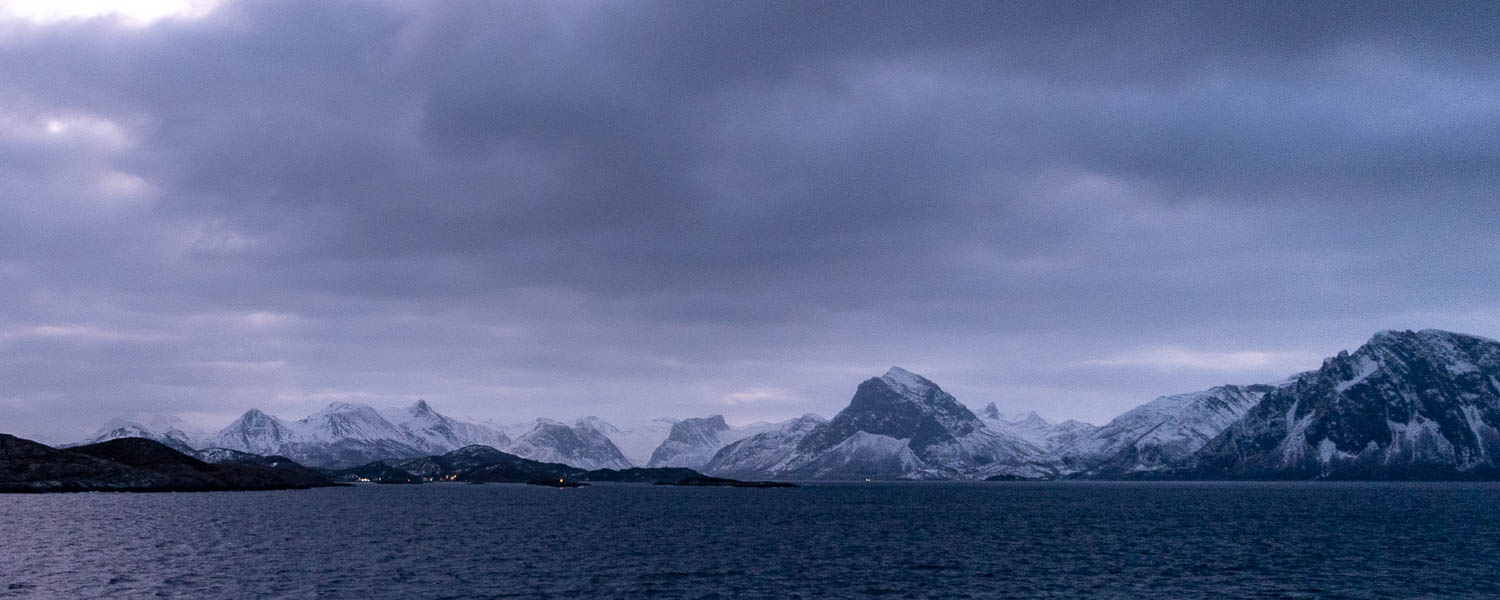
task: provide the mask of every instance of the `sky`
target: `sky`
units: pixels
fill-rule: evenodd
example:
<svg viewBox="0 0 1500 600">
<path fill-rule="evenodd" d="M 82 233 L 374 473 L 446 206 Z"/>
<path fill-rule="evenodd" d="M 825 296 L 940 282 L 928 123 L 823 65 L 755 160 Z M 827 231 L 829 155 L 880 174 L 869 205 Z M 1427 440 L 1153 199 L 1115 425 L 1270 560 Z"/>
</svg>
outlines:
<svg viewBox="0 0 1500 600">
<path fill-rule="evenodd" d="M 1277 382 L 1385 329 L 1438 328 L 1500 338 L 1500 4 L 1353 2 L 402 2 L 157 0 L 149 3 L 0 0 L 0 430 L 47 441 L 75 441 L 111 417 L 170 413 L 215 429 L 251 407 L 295 419 L 337 400 L 392 407 L 427 398 L 440 412 L 506 422 L 594 415 L 617 421 L 723 414 L 734 424 L 838 412 L 861 381 L 897 364 L 933 379 L 968 405 L 1100 422 L 1154 397 L 1229 383 Z"/>
</svg>

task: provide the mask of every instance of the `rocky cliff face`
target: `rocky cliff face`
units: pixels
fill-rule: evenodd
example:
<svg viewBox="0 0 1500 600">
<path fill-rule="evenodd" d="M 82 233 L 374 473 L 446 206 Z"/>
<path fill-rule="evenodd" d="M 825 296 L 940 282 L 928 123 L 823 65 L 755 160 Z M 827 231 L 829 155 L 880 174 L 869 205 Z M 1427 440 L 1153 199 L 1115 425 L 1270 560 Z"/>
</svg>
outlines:
<svg viewBox="0 0 1500 600">
<path fill-rule="evenodd" d="M 1500 463 L 1500 343 L 1488 339 L 1434 330 L 1379 333 L 1358 350 L 1325 360 L 1320 369 L 1299 376 L 1270 392 L 1241 418 L 1198 452 L 1188 466 L 1193 476 L 1209 478 L 1306 478 L 1412 479 L 1494 478 Z"/>
</svg>

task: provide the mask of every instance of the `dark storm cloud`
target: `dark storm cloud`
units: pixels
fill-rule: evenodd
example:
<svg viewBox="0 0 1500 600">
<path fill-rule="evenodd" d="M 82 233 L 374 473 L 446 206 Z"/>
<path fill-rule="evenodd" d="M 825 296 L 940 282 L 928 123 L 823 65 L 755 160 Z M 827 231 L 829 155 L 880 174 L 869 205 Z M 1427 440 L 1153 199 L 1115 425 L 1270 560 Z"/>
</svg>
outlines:
<svg viewBox="0 0 1500 600">
<path fill-rule="evenodd" d="M 1493 278 L 1500 218 L 1500 77 L 1497 8 L 1487 4 L 1288 3 L 1234 6 L 1156 3 L 369 3 L 227 3 L 206 16 L 134 27 L 108 19 L 0 25 L 0 289 L 1 404 L 22 429 L 71 436 L 102 412 L 189 411 L 210 422 L 255 405 L 294 416 L 336 397 L 388 404 L 423 395 L 457 411 L 497 417 L 685 415 L 724 410 L 740 420 L 836 410 L 857 380 L 898 362 L 927 373 L 968 400 L 1099 420 L 1157 394 L 1284 375 L 1386 327 L 1449 327 L 1494 336 L 1500 328 Z M 58 426 L 55 413 L 90 421 Z"/>
</svg>

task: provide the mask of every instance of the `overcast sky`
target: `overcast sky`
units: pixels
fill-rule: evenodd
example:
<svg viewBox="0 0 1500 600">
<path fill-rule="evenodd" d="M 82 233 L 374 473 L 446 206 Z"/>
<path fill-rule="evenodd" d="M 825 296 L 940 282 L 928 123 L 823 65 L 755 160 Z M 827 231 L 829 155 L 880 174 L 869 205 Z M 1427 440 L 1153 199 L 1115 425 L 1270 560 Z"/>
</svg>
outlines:
<svg viewBox="0 0 1500 600">
<path fill-rule="evenodd" d="M 1384 329 L 1441 328 L 1500 338 L 1500 3 L 1147 3 L 542 2 L 215 2 L 184 0 L 113 4 L 115 12 L 18 0 L 0 6 L 0 430 L 50 441 L 75 440 L 116 414 L 171 413 L 217 428 L 250 407 L 297 419 L 336 399 L 389 407 L 427 398 L 441 412 L 507 421 L 596 415 L 612 420 L 722 413 L 734 424 L 838 411 L 859 382 L 897 364 L 930 377 L 967 404 L 1100 422 L 1154 397 L 1222 384 L 1277 381 Z"/>
</svg>

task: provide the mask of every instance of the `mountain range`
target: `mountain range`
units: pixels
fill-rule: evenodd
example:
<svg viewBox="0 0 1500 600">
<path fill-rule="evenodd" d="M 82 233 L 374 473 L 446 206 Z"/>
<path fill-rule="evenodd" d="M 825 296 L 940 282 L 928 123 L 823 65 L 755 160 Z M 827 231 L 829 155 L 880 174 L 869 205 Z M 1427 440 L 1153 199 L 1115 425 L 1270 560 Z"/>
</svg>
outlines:
<svg viewBox="0 0 1500 600">
<path fill-rule="evenodd" d="M 220 432 L 196 435 L 171 419 L 111 422 L 88 442 L 124 437 L 146 437 L 181 450 L 224 449 L 258 455 L 280 455 L 311 466 L 334 468 L 433 456 L 477 445 L 531 460 L 589 470 L 639 467 L 695 469 L 716 476 L 773 479 L 924 479 L 1155 478 L 1218 479 L 1464 479 L 1497 477 L 1500 439 L 1500 342 L 1439 330 L 1381 332 L 1353 352 L 1341 352 L 1318 368 L 1273 384 L 1224 385 L 1198 392 L 1163 396 L 1126 412 L 1100 427 L 1076 421 L 1050 422 L 1036 414 L 1005 415 L 992 402 L 977 414 L 929 379 L 897 367 L 859 384 L 847 407 L 828 420 L 813 414 L 778 423 L 731 427 L 720 415 L 679 420 L 660 419 L 622 428 L 591 416 L 571 423 L 542 419 L 509 427 L 462 421 L 440 415 L 425 402 L 386 412 L 359 404 L 335 403 L 309 417 L 289 422 L 252 409 Z"/>
<path fill-rule="evenodd" d="M 440 454 L 473 444 L 501 448 L 523 457 L 548 462 L 561 462 L 587 469 L 628 468 L 633 465 L 592 422 L 570 425 L 545 419 L 512 428 L 517 434 L 513 440 L 501 427 L 456 419 L 439 414 L 424 400 L 407 407 L 383 410 L 360 404 L 335 401 L 313 415 L 291 422 L 253 408 L 216 433 L 192 433 L 173 420 L 158 417 L 139 421 L 112 420 L 81 445 L 128 437 L 148 438 L 190 454 L 211 451 L 232 451 L 258 455 L 280 455 L 312 467 L 345 468 L 383 460 L 411 458 Z"/>
</svg>

